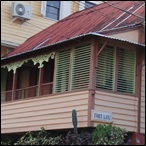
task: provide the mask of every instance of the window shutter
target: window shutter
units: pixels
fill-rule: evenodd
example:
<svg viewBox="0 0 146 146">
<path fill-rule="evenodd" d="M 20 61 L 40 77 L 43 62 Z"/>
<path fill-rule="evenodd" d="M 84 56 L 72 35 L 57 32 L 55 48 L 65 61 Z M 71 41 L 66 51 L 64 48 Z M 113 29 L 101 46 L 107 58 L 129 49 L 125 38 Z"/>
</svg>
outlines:
<svg viewBox="0 0 146 146">
<path fill-rule="evenodd" d="M 117 54 L 119 54 L 118 58 L 119 56 L 118 69 L 118 76 L 117 91 L 122 92 L 128 93 L 132 93 L 134 94 L 135 90 L 134 92 L 135 84 L 135 69 L 136 53 L 137 52 L 126 49 L 119 49 L 119 53 Z"/>
<path fill-rule="evenodd" d="M 71 90 L 79 89 L 88 88 L 89 82 L 90 66 L 90 45 L 86 46 L 80 47 L 73 49 L 73 54 L 72 69 L 72 73 Z"/>
<path fill-rule="evenodd" d="M 61 1 L 60 12 L 60 19 L 62 19 L 66 17 L 71 14 L 71 1 Z"/>
<path fill-rule="evenodd" d="M 47 1 L 41 1 L 41 14 L 44 16 L 46 16 L 46 5 Z"/>
<path fill-rule="evenodd" d="M 65 51 L 58 52 L 56 55 L 56 63 L 55 68 L 56 66 L 55 79 L 55 93 L 61 92 L 68 91 L 68 85 L 69 77 L 70 61 L 70 50 L 63 50 Z"/>
<path fill-rule="evenodd" d="M 114 90 L 114 85 L 115 69 L 115 53 L 116 55 L 115 51 L 117 51 L 112 47 L 108 47 L 104 49 L 98 57 L 98 62 L 96 72 L 96 88 L 97 88 L 103 89 Z"/>
</svg>

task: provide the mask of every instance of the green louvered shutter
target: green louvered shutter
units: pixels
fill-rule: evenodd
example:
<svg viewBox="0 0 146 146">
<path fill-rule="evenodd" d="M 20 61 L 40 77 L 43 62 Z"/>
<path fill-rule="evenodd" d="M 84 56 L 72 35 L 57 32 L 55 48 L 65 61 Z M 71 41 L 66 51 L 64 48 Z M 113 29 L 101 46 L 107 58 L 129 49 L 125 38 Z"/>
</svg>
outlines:
<svg viewBox="0 0 146 146">
<path fill-rule="evenodd" d="M 73 49 L 73 53 L 72 68 L 72 73 L 71 90 L 73 90 L 87 88 L 88 88 L 89 82 L 90 66 L 90 45 L 85 46 L 76 48 Z"/>
<path fill-rule="evenodd" d="M 114 51 L 116 51 L 113 47 L 109 47 L 109 46 L 105 48 L 98 57 L 98 63 L 96 71 L 96 88 L 99 89 L 97 88 L 101 89 L 114 90 L 114 86 L 115 74 L 115 60 L 116 54 L 115 56 L 116 52 Z"/>
<path fill-rule="evenodd" d="M 137 52 L 126 49 L 119 49 L 118 58 L 119 58 L 118 61 L 119 59 L 118 66 L 118 76 L 117 91 L 122 92 L 129 93 L 133 93 L 134 95 L 135 91 L 135 75 L 136 53 Z"/>
<path fill-rule="evenodd" d="M 54 90 L 55 93 L 68 91 L 69 80 L 69 76 L 70 62 L 70 50 L 63 50 L 65 51 L 57 52 L 56 57 L 56 63 L 55 68 L 56 66 L 55 77 L 55 85 L 54 89 L 55 91 Z"/>
</svg>

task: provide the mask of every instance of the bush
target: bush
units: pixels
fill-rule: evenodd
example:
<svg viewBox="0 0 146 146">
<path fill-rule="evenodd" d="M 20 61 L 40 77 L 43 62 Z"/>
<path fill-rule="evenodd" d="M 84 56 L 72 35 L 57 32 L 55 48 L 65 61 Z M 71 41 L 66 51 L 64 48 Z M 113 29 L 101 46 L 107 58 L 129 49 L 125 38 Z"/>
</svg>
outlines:
<svg viewBox="0 0 146 146">
<path fill-rule="evenodd" d="M 61 145 L 62 143 L 61 144 L 62 139 L 61 136 L 53 137 L 49 137 L 49 135 L 45 129 L 43 127 L 40 132 L 36 133 L 37 132 L 28 132 L 15 143 L 13 144 L 16 145 Z"/>
<path fill-rule="evenodd" d="M 70 132 L 65 136 L 64 141 L 64 145 L 91 145 L 92 143 L 92 135 L 90 133 L 86 132 L 81 132 L 80 134 L 76 133 L 72 133 Z"/>
<path fill-rule="evenodd" d="M 11 145 L 10 142 L 1 142 L 1 145 Z"/>
<path fill-rule="evenodd" d="M 103 124 L 98 124 L 92 134 L 93 140 L 93 144 L 98 145 L 125 145 L 125 138 L 127 135 L 127 131 L 124 129 L 111 125 L 113 124 L 104 125 L 106 124 L 101 125 Z"/>
</svg>

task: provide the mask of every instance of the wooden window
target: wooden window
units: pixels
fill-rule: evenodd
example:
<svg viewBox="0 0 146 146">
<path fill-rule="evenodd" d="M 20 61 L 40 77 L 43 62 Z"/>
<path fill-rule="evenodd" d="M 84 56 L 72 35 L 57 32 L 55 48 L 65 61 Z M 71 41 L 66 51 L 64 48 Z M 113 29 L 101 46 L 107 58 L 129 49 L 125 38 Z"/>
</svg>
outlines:
<svg viewBox="0 0 146 146">
<path fill-rule="evenodd" d="M 133 93 L 134 95 L 135 91 L 134 89 L 135 87 L 135 67 L 136 59 L 136 55 L 135 51 L 127 50 L 128 49 L 123 49 L 119 48 L 118 53 L 118 76 L 117 87 L 117 91 L 122 92 L 129 93 Z"/>
<path fill-rule="evenodd" d="M 96 4 L 90 3 L 92 2 L 85 1 L 85 9 L 89 8 L 94 6 Z"/>
<path fill-rule="evenodd" d="M 53 20 L 60 20 L 66 17 L 71 14 L 71 1 L 41 1 L 41 13 L 44 17 L 51 18 Z"/>
<path fill-rule="evenodd" d="M 114 85 L 115 69 L 115 49 L 112 47 L 108 47 L 103 50 L 99 56 L 98 60 L 98 64 L 96 72 L 96 88 L 104 89 L 113 90 L 114 90 Z"/>
<path fill-rule="evenodd" d="M 59 16 L 60 6 L 60 1 L 47 1 L 46 6 L 46 17 L 51 18 L 57 20 L 59 20 Z"/>
<path fill-rule="evenodd" d="M 88 88 L 89 82 L 90 66 L 90 45 L 88 45 L 86 46 L 80 47 L 73 49 L 73 55 L 72 59 L 73 57 L 72 66 L 72 77 L 71 86 L 71 90 L 79 89 Z"/>
<path fill-rule="evenodd" d="M 70 50 L 64 50 L 60 52 L 58 52 L 57 51 L 56 56 L 55 71 L 55 82 L 54 86 L 55 84 L 54 90 L 55 90 L 54 92 L 56 93 L 61 92 L 68 91 L 69 81 L 69 77 L 70 61 Z"/>
<path fill-rule="evenodd" d="M 136 57 L 136 51 L 127 49 L 117 48 L 116 49 L 112 47 L 106 47 L 101 53 L 98 58 L 98 63 L 96 71 L 96 88 L 99 89 L 105 89 L 120 92 L 134 94 L 135 92 L 135 75 Z M 116 69 L 116 65 L 117 63 L 117 67 Z M 114 82 L 117 81 L 116 83 Z"/>
</svg>

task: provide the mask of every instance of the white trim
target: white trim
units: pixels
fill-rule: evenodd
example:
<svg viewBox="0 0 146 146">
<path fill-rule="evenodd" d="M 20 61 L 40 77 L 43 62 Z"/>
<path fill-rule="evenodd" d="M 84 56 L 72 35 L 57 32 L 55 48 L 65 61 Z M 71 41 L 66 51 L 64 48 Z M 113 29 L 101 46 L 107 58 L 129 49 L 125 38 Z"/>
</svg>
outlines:
<svg viewBox="0 0 146 146">
<path fill-rule="evenodd" d="M 44 16 L 46 16 L 46 5 L 47 1 L 41 1 L 41 14 Z"/>
<path fill-rule="evenodd" d="M 71 1 L 59 1 L 61 2 L 60 5 L 60 9 L 59 20 L 60 20 L 66 17 L 71 14 Z"/>
<path fill-rule="evenodd" d="M 96 4 L 104 3 L 101 1 L 86 1 L 92 3 L 98 5 Z"/>
<path fill-rule="evenodd" d="M 80 1 L 79 6 L 79 10 L 84 10 L 85 8 L 85 1 Z"/>
<path fill-rule="evenodd" d="M 19 46 L 21 44 L 15 44 L 17 43 L 7 41 L 1 40 L 1 46 L 10 47 L 11 48 L 15 48 Z"/>
<path fill-rule="evenodd" d="M 59 20 L 60 20 L 66 17 L 71 14 L 71 1 L 60 1 L 60 5 Z M 46 7 L 47 1 L 41 1 L 41 14 L 42 14 L 44 18 L 46 18 L 50 19 L 54 21 L 58 21 L 58 20 L 46 17 Z"/>
</svg>

